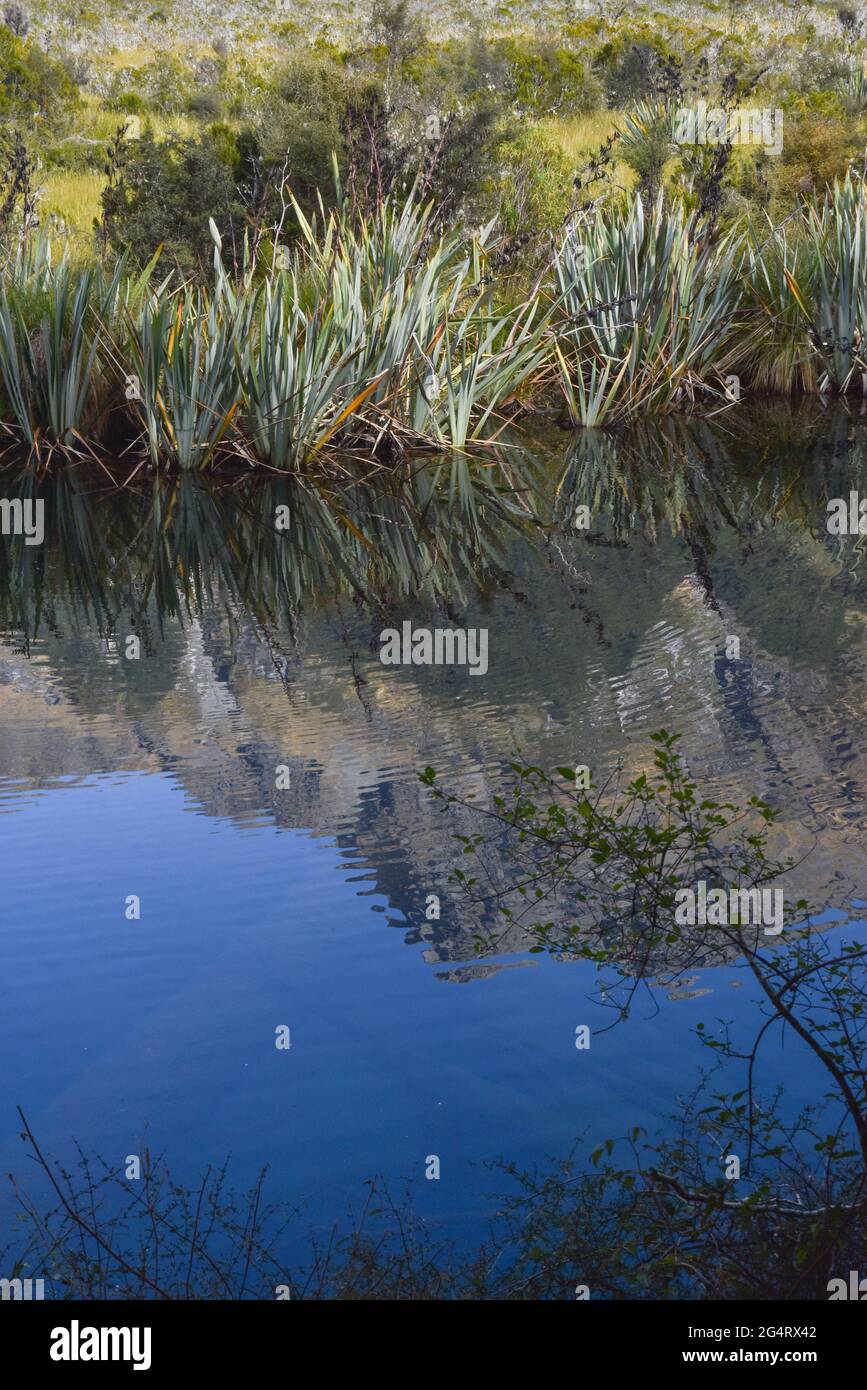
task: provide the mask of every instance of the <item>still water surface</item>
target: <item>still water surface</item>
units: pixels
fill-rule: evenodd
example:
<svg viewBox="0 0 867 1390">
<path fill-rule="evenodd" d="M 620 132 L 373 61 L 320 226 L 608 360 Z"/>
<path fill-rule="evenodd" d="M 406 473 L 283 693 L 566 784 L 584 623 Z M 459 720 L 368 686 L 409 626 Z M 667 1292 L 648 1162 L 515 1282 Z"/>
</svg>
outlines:
<svg viewBox="0 0 867 1390">
<path fill-rule="evenodd" d="M 549 439 L 515 448 L 472 483 L 465 469 L 420 462 L 400 485 L 346 475 L 324 487 L 172 484 L 141 480 L 119 495 L 72 472 L 39 491 L 48 506 L 44 554 L 4 539 L 0 593 L 0 1052 L 0 1161 L 4 1172 L 22 1164 L 14 1106 L 20 1102 L 44 1148 L 68 1158 L 71 1138 L 118 1164 L 147 1145 L 186 1179 L 230 1152 L 239 1184 L 271 1164 L 270 1195 L 305 1201 L 311 1225 L 339 1218 L 374 1174 L 422 1179 L 426 1155 L 440 1155 L 442 1181 L 418 1184 L 417 1204 L 459 1238 L 482 1236 L 488 1159 L 531 1163 L 566 1151 L 580 1132 L 595 1142 L 636 1123 L 651 1127 L 697 1079 L 696 1022 L 748 1018 L 754 1002 L 735 968 L 708 970 L 673 987 L 656 981 L 629 1021 L 576 1052 L 575 1025 L 611 1021 L 590 999 L 591 967 L 532 955 L 516 933 L 496 956 L 475 953 L 473 920 L 448 879 L 457 851 L 417 774 L 428 763 L 455 789 L 488 799 L 517 753 L 545 765 L 588 763 L 599 779 L 621 759 L 631 771 L 651 765 L 653 729 L 677 729 L 692 773 L 711 794 L 742 800 L 756 792 L 782 811 L 776 848 L 805 858 L 790 890 L 850 925 L 867 894 L 864 785 L 867 774 L 867 569 L 860 539 L 827 535 L 826 501 L 867 485 L 867 437 L 858 419 L 784 409 L 697 426 L 674 422 L 624 438 Z M 378 633 L 403 621 L 488 628 L 489 670 L 483 678 L 455 668 L 382 666 Z M 275 506 L 290 507 L 289 534 L 274 533 Z M 426 894 L 442 897 L 442 919 L 425 920 Z M 591 506 L 590 531 L 572 525 L 577 503 Z M 275 1050 L 274 1028 L 290 1025 L 292 1049 Z M 127 895 L 141 897 L 141 920 L 125 920 Z M 125 659 L 128 636 L 141 637 L 141 660 Z M 275 788 L 276 766 L 290 768 L 290 789 Z M 728 637 L 740 638 L 740 661 L 726 658 Z M 808 1070 L 788 1081 L 808 1094 Z"/>
</svg>

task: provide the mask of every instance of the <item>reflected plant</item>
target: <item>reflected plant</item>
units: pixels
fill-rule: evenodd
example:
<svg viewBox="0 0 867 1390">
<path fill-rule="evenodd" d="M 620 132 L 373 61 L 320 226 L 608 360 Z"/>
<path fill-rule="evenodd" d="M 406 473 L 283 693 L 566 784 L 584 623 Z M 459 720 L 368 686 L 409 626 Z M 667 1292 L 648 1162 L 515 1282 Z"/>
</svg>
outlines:
<svg viewBox="0 0 867 1390">
<path fill-rule="evenodd" d="M 621 431 L 581 430 L 572 439 L 557 487 L 555 517 L 565 532 L 571 529 L 575 506 L 582 502 L 603 527 L 620 540 L 641 529 L 654 542 L 665 524 L 676 535 L 733 524 L 734 491 L 744 483 L 734 472 L 729 437 L 706 420 L 671 415 L 650 426 L 639 420 Z M 755 497 L 747 492 L 751 517 L 756 515 Z"/>
<path fill-rule="evenodd" d="M 672 414 L 653 422 L 636 420 L 614 430 L 581 430 L 572 437 L 556 487 L 552 518 L 560 536 L 575 535 L 576 507 L 586 504 L 593 519 L 593 530 L 620 540 L 643 534 L 656 544 L 665 527 L 710 556 L 725 538 L 747 545 L 764 533 L 797 534 L 821 567 L 829 550 L 836 554 L 859 538 L 829 536 L 825 523 L 829 498 L 867 491 L 867 431 L 862 417 L 840 398 L 820 413 L 806 400 L 798 410 L 763 402 L 759 411 L 749 402 L 735 412 L 711 418 Z"/>
<path fill-rule="evenodd" d="M 12 1179 L 20 1220 L 3 1258 L 13 1277 L 46 1277 L 54 1298 L 169 1299 L 573 1299 L 577 1294 L 595 1299 L 826 1299 L 859 1263 L 867 1231 L 867 1004 L 863 946 L 791 922 L 783 940 L 767 948 L 747 926 L 734 920 L 702 929 L 703 963 L 720 958 L 747 970 L 759 997 L 758 1024 L 751 1041 L 697 1025 L 697 1036 L 717 1064 L 656 1135 L 632 1124 L 623 1135 L 529 1171 L 506 1161 L 492 1166 L 511 1183 L 496 1205 L 486 1243 L 468 1254 L 446 1243 L 379 1179 L 370 1180 L 362 1210 L 290 1254 L 285 1237 L 300 1208 L 265 1203 L 263 1172 L 244 1197 L 228 1190 L 225 1168 L 210 1169 L 191 1187 L 174 1181 L 166 1163 L 144 1154 L 141 1187 L 80 1152 L 77 1173 L 48 1158 L 22 1113 L 22 1137 L 53 1193 L 47 1204 Z M 659 731 L 654 776 L 641 775 L 613 798 L 585 794 L 568 768 L 555 783 L 538 768 L 515 764 L 515 797 L 488 812 L 493 833 L 458 837 L 467 856 L 504 855 L 513 880 L 493 898 L 516 897 L 535 913 L 543 900 L 564 889 L 590 916 L 577 930 L 554 921 L 537 925 L 538 948 L 585 958 L 633 993 L 635 973 L 659 969 L 645 945 L 679 949 L 686 943 L 672 916 L 674 885 L 697 872 L 759 883 L 781 871 L 765 850 L 773 813 L 755 797 L 743 811 L 702 798 L 684 772 L 673 735 Z M 799 1066 L 808 1057 L 824 1093 L 792 1116 L 781 1090 L 766 1094 L 760 1084 L 761 1057 L 775 1034 L 785 1036 Z M 479 810 L 438 791 L 430 769 L 422 777 L 445 807 Z M 473 901 L 479 884 L 460 871 L 456 876 Z M 744 1068 L 741 1086 L 726 1086 L 732 1065 Z M 617 1019 L 625 1017 L 623 999 L 614 1001 Z"/>
<path fill-rule="evenodd" d="M 45 546 L 27 547 L 14 537 L 0 537 L 0 619 L 29 645 L 44 622 L 46 611 L 62 601 L 71 627 L 94 627 L 105 638 L 124 620 L 149 628 L 149 607 L 159 629 L 166 619 L 183 621 L 213 601 L 241 605 L 263 621 L 273 622 L 319 596 L 349 594 L 374 609 L 407 595 L 424 595 L 435 603 L 462 602 L 477 583 L 500 578 L 504 543 L 509 535 L 537 524 L 530 501 L 529 468 L 512 455 L 492 457 L 486 469 L 475 469 L 464 456 L 409 458 L 399 467 L 347 466 L 339 476 L 289 476 L 267 482 L 251 479 L 230 487 L 207 482 L 193 471 L 176 478 L 159 477 L 98 495 L 89 479 L 71 468 L 41 482 L 28 472 L 6 494 L 45 501 Z M 278 512 L 289 519 L 286 528 L 277 530 Z"/>
<path fill-rule="evenodd" d="M 636 987 L 655 967 L 675 961 L 680 972 L 713 955 L 724 960 L 734 948 L 756 952 L 749 924 L 696 933 L 678 924 L 679 893 L 700 881 L 711 891 L 752 893 L 780 880 L 795 864 L 768 856 L 768 833 L 778 815 L 767 803 L 753 796 L 745 807 L 700 796 L 677 750 L 678 736 L 662 729 L 650 736 L 655 746 L 652 769 L 622 785 L 619 772 L 599 789 L 584 769 L 558 768 L 556 778 L 534 764 L 511 763 L 509 788 L 493 797 L 490 811 L 476 808 L 437 786 L 435 769 L 427 768 L 420 779 L 444 810 L 460 807 L 477 815 L 490 831 L 456 835 L 473 872 L 455 868 L 454 878 L 490 923 L 477 942 L 479 950 L 496 949 L 500 935 L 490 916 L 503 919 L 506 931 L 517 923 L 536 940 L 531 950 L 579 957 L 618 969 L 628 983 L 624 1013 Z M 541 904 L 551 901 L 558 913 L 544 922 L 535 919 Z"/>
<path fill-rule="evenodd" d="M 438 788 L 433 768 L 420 776 L 444 811 L 458 812 L 486 828 L 454 836 L 470 864 L 452 875 L 480 919 L 478 950 L 496 950 L 502 933 L 496 919 L 521 923 L 536 941 L 530 951 L 589 961 L 599 971 L 599 999 L 618 1022 L 628 1017 L 638 991 L 663 975 L 669 985 L 689 970 L 723 963 L 744 970 L 758 993 L 758 1023 L 751 1042 L 697 1024 L 696 1035 L 728 1075 L 734 1064 L 744 1071 L 740 1089 L 711 1091 L 704 1081 L 678 1117 L 675 1139 L 652 1140 L 635 1128 L 621 1142 L 631 1161 L 626 1169 L 612 1160 L 616 1141 L 610 1140 L 591 1156 L 598 1176 L 568 1164 L 542 1178 L 524 1172 L 513 1210 L 525 1236 L 528 1193 L 532 1202 L 523 1276 L 543 1296 L 565 1296 L 569 1279 L 585 1280 L 613 1297 L 827 1297 L 828 1279 L 851 1267 L 867 1229 L 867 947 L 859 939 L 835 941 L 811 923 L 804 900 L 787 907 L 770 938 L 750 913 L 744 893 L 781 880 L 793 864 L 771 858 L 767 845 L 776 814 L 755 796 L 743 808 L 704 797 L 685 771 L 674 734 L 655 733 L 654 772 L 595 791 L 580 769 L 559 768 L 555 779 L 533 764 L 513 763 L 513 787 L 485 810 Z M 783 1092 L 767 1097 L 758 1085 L 761 1057 L 775 1036 L 793 1046 L 800 1065 L 811 1065 L 818 1095 L 793 1121 L 784 1119 Z M 726 910 L 689 919 L 680 908 L 699 882 L 720 890 Z M 732 1173 L 721 1172 L 727 1154 L 738 1159 Z"/>
</svg>

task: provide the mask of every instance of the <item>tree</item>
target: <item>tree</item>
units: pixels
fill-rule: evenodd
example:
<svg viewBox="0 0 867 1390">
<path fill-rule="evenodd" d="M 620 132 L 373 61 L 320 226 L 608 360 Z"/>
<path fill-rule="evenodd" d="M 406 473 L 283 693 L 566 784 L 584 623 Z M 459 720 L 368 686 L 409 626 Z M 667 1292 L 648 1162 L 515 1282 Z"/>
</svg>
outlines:
<svg viewBox="0 0 867 1390">
<path fill-rule="evenodd" d="M 29 32 L 30 24 L 29 18 L 25 10 L 17 4 L 6 4 L 3 9 L 3 24 L 18 38 L 25 38 Z"/>
<path fill-rule="evenodd" d="M 149 131 L 139 140 L 115 145 L 116 162 L 109 170 L 109 182 L 102 195 L 102 233 L 116 251 L 129 250 L 136 261 L 144 265 L 161 245 L 183 275 L 205 272 L 213 257 L 213 245 L 209 232 L 209 219 L 213 219 L 229 247 L 239 252 L 246 212 L 239 197 L 237 171 L 224 161 L 219 143 L 207 132 L 197 139 L 174 136 L 158 143 Z"/>
</svg>

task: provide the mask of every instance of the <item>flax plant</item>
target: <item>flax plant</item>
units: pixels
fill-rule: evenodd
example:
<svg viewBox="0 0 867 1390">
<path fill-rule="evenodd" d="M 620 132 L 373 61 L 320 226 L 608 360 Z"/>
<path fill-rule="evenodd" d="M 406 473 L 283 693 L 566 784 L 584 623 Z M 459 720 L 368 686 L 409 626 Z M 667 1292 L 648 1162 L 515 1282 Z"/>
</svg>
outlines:
<svg viewBox="0 0 867 1390">
<path fill-rule="evenodd" d="M 575 425 L 598 426 L 635 413 L 666 411 L 714 382 L 727 358 L 736 329 L 736 313 L 740 299 L 740 241 L 735 232 L 718 239 L 704 238 L 682 206 L 667 207 L 660 196 L 649 213 L 636 195 L 624 218 L 615 208 L 584 215 L 568 227 L 555 254 L 554 270 L 559 302 L 553 325 L 554 350 L 569 413 Z"/>
</svg>

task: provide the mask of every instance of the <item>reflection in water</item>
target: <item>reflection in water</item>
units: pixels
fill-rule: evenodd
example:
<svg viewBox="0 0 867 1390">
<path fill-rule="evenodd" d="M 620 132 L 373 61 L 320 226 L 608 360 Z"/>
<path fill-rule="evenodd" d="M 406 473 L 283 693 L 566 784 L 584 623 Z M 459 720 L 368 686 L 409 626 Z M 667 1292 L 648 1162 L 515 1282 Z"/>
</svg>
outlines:
<svg viewBox="0 0 867 1390">
<path fill-rule="evenodd" d="M 639 767 L 649 758 L 648 732 L 664 723 L 679 729 L 692 770 L 722 796 L 754 791 L 784 808 L 781 851 L 798 856 L 815 842 L 806 870 L 811 899 L 842 904 L 858 887 L 864 825 L 862 729 L 865 650 L 861 539 L 829 536 L 824 525 L 828 498 L 867 488 L 867 435 L 843 413 L 791 423 L 783 454 L 754 458 L 749 426 L 672 418 L 626 436 L 585 430 L 570 447 L 565 466 L 502 462 L 472 478 L 467 470 L 415 462 L 396 477 L 379 473 L 311 483 L 207 485 L 191 477 L 108 494 L 69 472 L 43 487 L 48 542 L 42 551 L 4 539 L 0 611 L 6 636 L 2 669 L 7 778 L 38 788 L 65 774 L 170 767 L 205 813 L 314 829 L 350 841 L 380 890 L 414 922 L 420 888 L 447 872 L 441 835 L 415 779 L 426 759 L 487 795 L 516 748 L 553 763 L 581 761 L 603 771 L 621 757 Z M 456 668 L 381 667 L 378 633 L 405 620 L 437 622 L 489 627 L 490 672 L 477 682 Z M 433 960 L 466 962 L 474 948 L 445 910 L 440 923 L 419 922 Z M 272 767 L 282 760 L 294 774 L 291 804 L 273 788 Z M 591 507 L 589 533 L 570 524 L 580 503 Z M 140 636 L 143 659 L 125 660 L 126 641 Z M 729 637 L 740 639 L 740 661 L 725 656 Z M 281 507 L 290 529 L 274 529 Z"/>
<path fill-rule="evenodd" d="M 429 763 L 463 795 L 491 796 L 517 752 L 548 767 L 588 763 L 599 781 L 621 760 L 637 771 L 652 761 L 651 730 L 676 728 L 692 774 L 720 800 L 760 795 L 782 810 L 771 852 L 803 860 L 791 891 L 843 911 L 865 890 L 865 577 L 860 538 L 827 534 L 826 501 L 867 487 L 867 432 L 857 418 L 787 409 L 694 422 L 676 418 L 623 435 L 592 432 L 511 445 L 489 466 L 413 459 L 394 473 L 350 473 L 324 481 L 152 480 L 115 492 L 97 475 L 6 481 L 6 491 L 45 499 L 46 545 L 0 544 L 0 810 L 13 863 L 41 865 L 43 896 L 16 885 L 9 979 L 35 1033 L 15 1097 L 1 1096 L 6 1134 L 11 1100 L 38 1098 L 29 1116 L 41 1133 L 101 1132 L 100 1108 L 138 1125 L 153 1122 L 203 1155 L 221 1154 L 244 1132 L 259 1163 L 266 1135 L 303 1192 L 311 1170 L 330 1183 L 381 1167 L 383 1150 L 434 1152 L 460 1131 L 512 1154 L 516 1116 L 530 1153 L 596 1119 L 610 1133 L 610 1107 L 663 1106 L 688 1049 L 689 1009 L 735 999 L 725 979 L 704 979 L 667 1013 L 663 1034 L 638 1032 L 580 1088 L 547 1030 L 556 1017 L 573 1036 L 577 966 L 539 965 L 516 928 L 493 957 L 478 960 L 473 929 L 447 891 L 457 852 L 417 775 Z M 460 667 L 383 667 L 378 634 L 405 621 L 489 629 L 489 672 L 476 680 Z M 319 1049 L 294 1075 L 308 1101 L 253 1073 L 256 1036 L 282 1019 L 288 997 Z M 113 906 L 146 879 L 149 897 L 133 947 L 118 948 Z M 68 1037 L 63 1082 L 38 1040 L 61 1008 Z M 131 1059 L 113 1063 L 114 996 L 132 1010 Z M 395 932 L 371 932 L 370 910 L 422 951 L 395 954 Z M 0 1045 L 21 1037 L 14 1007 L 0 1025 Z M 219 1028 L 222 1072 L 199 1040 Z M 127 1000 L 131 948 L 142 1016 Z M 589 531 L 573 526 L 576 506 L 590 506 Z M 439 919 L 424 915 L 431 891 L 442 899 Z M 274 784 L 277 765 L 290 769 L 289 791 Z M 129 637 L 141 639 L 141 659 L 127 659 Z M 650 1082 L 634 1058 L 654 1058 Z"/>
</svg>

